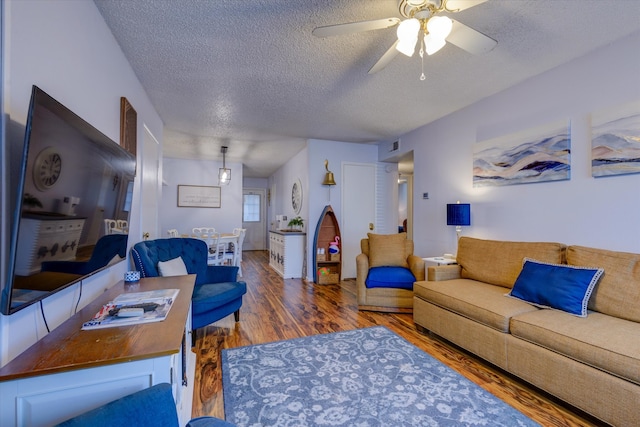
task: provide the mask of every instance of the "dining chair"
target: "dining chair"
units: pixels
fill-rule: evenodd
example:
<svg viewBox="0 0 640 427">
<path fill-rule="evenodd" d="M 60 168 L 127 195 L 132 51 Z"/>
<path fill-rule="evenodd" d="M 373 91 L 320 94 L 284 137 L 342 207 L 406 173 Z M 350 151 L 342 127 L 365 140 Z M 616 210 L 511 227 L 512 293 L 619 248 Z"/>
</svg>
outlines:
<svg viewBox="0 0 640 427">
<path fill-rule="evenodd" d="M 216 232 L 215 228 L 211 227 L 194 227 L 193 229 L 192 227 L 192 232 L 195 237 L 202 238 L 206 239 L 208 235 L 213 235 L 211 234 L 217 233 Z"/>
<path fill-rule="evenodd" d="M 225 248 L 225 244 L 220 242 L 220 233 L 212 233 L 208 234 L 206 239 L 201 239 L 206 241 L 208 248 L 207 265 L 222 265 L 224 262 Z"/>
<path fill-rule="evenodd" d="M 128 221 L 126 220 L 116 220 L 116 227 L 122 230 L 124 230 L 128 229 Z"/>
<path fill-rule="evenodd" d="M 239 267 L 238 275 L 242 276 L 242 270 L 241 266 L 243 242 L 246 234 L 246 229 L 240 228 L 236 228 L 232 231 L 234 235 L 237 236 L 235 240 L 231 246 L 225 251 L 224 257 L 225 261 L 230 261 L 232 265 Z"/>
<path fill-rule="evenodd" d="M 112 219 L 104 219 L 105 229 L 105 235 L 117 234 L 115 232 L 114 234 L 114 229 L 118 228 L 117 225 L 117 221 Z"/>
<path fill-rule="evenodd" d="M 177 229 L 171 229 L 167 230 L 167 233 L 169 237 L 180 237 Z"/>
</svg>

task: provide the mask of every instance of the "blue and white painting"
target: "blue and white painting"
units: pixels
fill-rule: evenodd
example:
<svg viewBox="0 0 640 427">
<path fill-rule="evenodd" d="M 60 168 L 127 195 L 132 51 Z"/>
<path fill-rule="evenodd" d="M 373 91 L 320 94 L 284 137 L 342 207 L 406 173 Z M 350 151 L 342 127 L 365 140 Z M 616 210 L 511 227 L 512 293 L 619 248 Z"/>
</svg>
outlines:
<svg viewBox="0 0 640 427">
<path fill-rule="evenodd" d="M 566 180 L 570 179 L 570 147 L 571 143 L 569 121 L 552 123 L 494 139 L 478 142 L 474 147 L 473 174 L 473 187 L 496 186 Z"/>
<path fill-rule="evenodd" d="M 594 114 L 592 118 L 592 176 L 597 177 L 636 173 L 640 173 L 640 101 L 621 106 L 613 110 Z"/>
</svg>

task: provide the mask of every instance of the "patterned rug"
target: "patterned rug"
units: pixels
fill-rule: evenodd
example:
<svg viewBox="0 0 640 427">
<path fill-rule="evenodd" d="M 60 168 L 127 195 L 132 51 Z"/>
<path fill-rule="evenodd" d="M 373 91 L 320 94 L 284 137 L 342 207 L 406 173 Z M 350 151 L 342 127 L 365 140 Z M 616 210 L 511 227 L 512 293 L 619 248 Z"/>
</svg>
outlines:
<svg viewBox="0 0 640 427">
<path fill-rule="evenodd" d="M 240 427 L 277 426 L 353 426 L 362 427 L 385 426 L 535 426 L 539 425 L 521 413 L 384 327 L 377 326 L 358 330 L 320 335 L 265 344 L 222 350 L 224 403 L 226 420 Z"/>
</svg>

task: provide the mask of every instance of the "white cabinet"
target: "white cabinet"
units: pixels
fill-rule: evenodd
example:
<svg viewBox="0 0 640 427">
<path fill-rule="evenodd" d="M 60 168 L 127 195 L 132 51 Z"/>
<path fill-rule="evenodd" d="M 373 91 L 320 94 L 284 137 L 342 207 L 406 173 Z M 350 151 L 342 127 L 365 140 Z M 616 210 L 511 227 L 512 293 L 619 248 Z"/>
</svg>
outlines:
<svg viewBox="0 0 640 427">
<path fill-rule="evenodd" d="M 75 259 L 85 219 L 72 217 L 53 217 L 37 218 L 23 217 L 20 222 L 19 237 L 16 260 L 16 275 L 27 276 L 40 272 L 42 261 L 66 261 Z"/>
<path fill-rule="evenodd" d="M 299 278 L 303 277 L 303 264 L 305 253 L 305 233 L 299 232 L 288 232 L 270 231 L 269 258 L 269 265 L 284 278 Z"/>
</svg>

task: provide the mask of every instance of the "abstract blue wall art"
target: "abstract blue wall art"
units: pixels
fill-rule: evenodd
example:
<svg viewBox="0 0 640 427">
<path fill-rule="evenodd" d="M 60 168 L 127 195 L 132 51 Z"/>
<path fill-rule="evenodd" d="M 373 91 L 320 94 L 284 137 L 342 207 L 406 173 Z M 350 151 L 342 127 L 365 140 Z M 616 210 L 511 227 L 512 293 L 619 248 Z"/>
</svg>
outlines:
<svg viewBox="0 0 640 427">
<path fill-rule="evenodd" d="M 570 150 L 571 142 L 569 120 L 548 124 L 492 139 L 479 142 L 474 146 L 473 173 L 473 187 L 496 186 L 566 180 L 570 179 Z"/>
<path fill-rule="evenodd" d="M 599 112 L 592 115 L 592 176 L 598 177 L 636 173 L 640 173 L 640 100 L 606 111 Z"/>
</svg>

